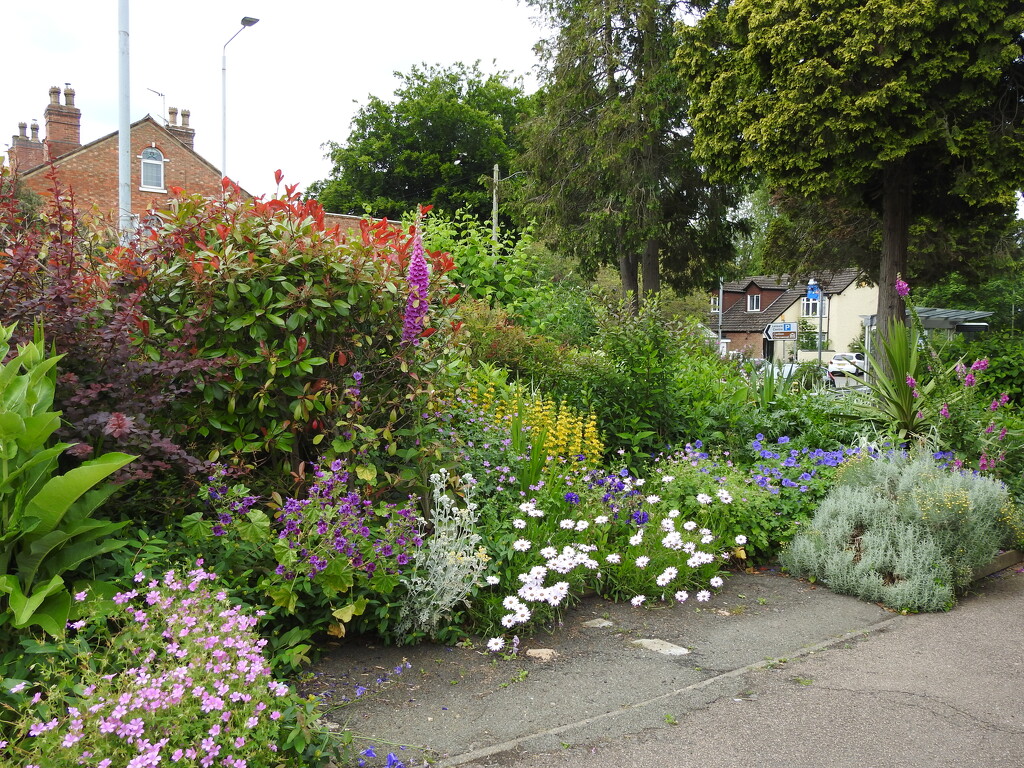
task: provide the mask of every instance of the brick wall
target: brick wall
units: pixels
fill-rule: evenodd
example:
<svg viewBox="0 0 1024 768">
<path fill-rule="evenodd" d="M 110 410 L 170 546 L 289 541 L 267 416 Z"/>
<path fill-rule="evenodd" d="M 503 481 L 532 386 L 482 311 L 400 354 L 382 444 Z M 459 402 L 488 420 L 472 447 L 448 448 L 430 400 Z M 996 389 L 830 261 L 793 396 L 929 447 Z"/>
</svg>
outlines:
<svg viewBox="0 0 1024 768">
<path fill-rule="evenodd" d="M 143 214 L 151 208 L 162 209 L 169 205 L 171 187 L 180 187 L 188 194 L 219 195 L 221 191 L 219 171 L 174 138 L 150 117 L 133 125 L 131 136 L 131 181 L 132 213 Z M 114 133 L 55 161 L 61 183 L 73 191 L 78 209 L 84 213 L 96 213 L 112 222 L 116 220 L 118 201 L 118 135 Z M 164 155 L 164 193 L 141 190 L 141 150 L 154 145 Z M 43 166 L 22 177 L 27 187 L 44 196 L 50 194 L 50 185 L 45 176 L 49 168 Z"/>
</svg>

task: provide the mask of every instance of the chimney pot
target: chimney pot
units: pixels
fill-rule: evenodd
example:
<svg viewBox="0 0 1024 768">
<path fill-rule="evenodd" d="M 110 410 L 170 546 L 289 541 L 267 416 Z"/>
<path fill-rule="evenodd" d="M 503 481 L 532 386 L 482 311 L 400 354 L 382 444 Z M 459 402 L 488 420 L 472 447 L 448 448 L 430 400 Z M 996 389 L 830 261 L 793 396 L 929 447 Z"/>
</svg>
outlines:
<svg viewBox="0 0 1024 768">
<path fill-rule="evenodd" d="M 173 126 L 177 126 L 177 121 L 178 111 L 177 107 L 168 107 L 168 119 L 169 125 Z"/>
<path fill-rule="evenodd" d="M 181 113 L 182 121 L 182 127 L 188 128 L 190 125 L 190 110 L 184 108 Z"/>
<path fill-rule="evenodd" d="M 64 91 L 65 101 L 66 106 L 70 107 L 74 107 L 75 93 L 74 89 L 70 87 L 70 84 L 66 84 Z"/>
<path fill-rule="evenodd" d="M 39 140 L 39 125 L 37 121 L 33 120 L 31 126 L 31 136 L 32 140 L 37 141 Z"/>
<path fill-rule="evenodd" d="M 52 105 L 59 105 L 60 90 L 58 86 L 53 86 L 49 89 L 50 103 Z"/>
<path fill-rule="evenodd" d="M 18 123 L 19 132 L 19 136 L 23 138 L 27 138 L 27 123 L 23 121 Z"/>
</svg>

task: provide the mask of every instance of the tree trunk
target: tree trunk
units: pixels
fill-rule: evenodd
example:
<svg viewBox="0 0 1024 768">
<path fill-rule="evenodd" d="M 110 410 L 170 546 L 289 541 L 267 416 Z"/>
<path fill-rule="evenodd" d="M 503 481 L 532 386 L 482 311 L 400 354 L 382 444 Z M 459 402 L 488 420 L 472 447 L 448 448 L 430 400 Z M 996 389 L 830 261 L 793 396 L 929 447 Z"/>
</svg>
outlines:
<svg viewBox="0 0 1024 768">
<path fill-rule="evenodd" d="M 912 192 L 912 173 L 903 160 L 887 163 L 883 171 L 882 230 L 882 248 L 880 264 L 876 324 L 882 337 L 888 337 L 888 327 L 893 320 L 905 321 L 906 307 L 903 298 L 896 293 L 895 285 L 898 278 L 906 272 L 909 225 L 911 218 Z"/>
<path fill-rule="evenodd" d="M 641 271 L 643 295 L 645 299 L 650 294 L 656 294 L 660 292 L 661 287 L 660 264 L 660 241 L 650 237 L 646 242 L 644 251 L 642 255 Z"/>
<path fill-rule="evenodd" d="M 634 255 L 626 255 L 624 254 L 619 256 L 619 267 L 622 296 L 623 300 L 629 302 L 634 313 L 638 310 L 639 285 L 638 280 L 638 258 Z"/>
</svg>

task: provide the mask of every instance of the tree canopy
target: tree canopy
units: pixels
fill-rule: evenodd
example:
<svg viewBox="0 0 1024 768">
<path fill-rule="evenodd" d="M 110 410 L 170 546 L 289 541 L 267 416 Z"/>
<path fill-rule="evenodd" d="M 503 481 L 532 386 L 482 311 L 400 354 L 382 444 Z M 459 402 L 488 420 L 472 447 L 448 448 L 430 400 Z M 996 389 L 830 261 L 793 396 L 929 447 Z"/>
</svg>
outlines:
<svg viewBox="0 0 1024 768">
<path fill-rule="evenodd" d="M 1024 6 L 1012 0 L 906 0 L 736 0 L 726 7 L 711 10 L 694 26 L 683 29 L 679 58 L 689 82 L 696 157 L 716 179 L 730 180 L 753 174 L 795 196 L 831 198 L 850 208 L 865 207 L 881 222 L 876 265 L 879 288 L 878 313 L 883 326 L 906 311 L 894 287 L 898 273 L 906 274 L 911 225 L 930 220 L 961 232 L 966 227 L 998 239 L 1013 221 L 1015 191 L 1024 169 L 1024 144 L 1017 130 L 1022 114 Z"/>
<path fill-rule="evenodd" d="M 491 192 L 480 176 L 491 177 L 494 163 L 506 169 L 522 149 L 513 129 L 531 108 L 532 100 L 511 73 L 483 74 L 477 64 L 469 66 L 459 63 L 447 68 L 430 66 L 414 67 L 408 74 L 394 73 L 403 81 L 391 102 L 372 95 L 354 118 L 348 139 L 343 143 L 327 142 L 333 167 L 330 177 L 310 185 L 309 195 L 317 198 L 329 212 L 397 218 L 418 204 L 430 204 L 449 214 L 466 207 L 483 221 L 491 216 Z"/>
<path fill-rule="evenodd" d="M 641 273 L 643 291 L 658 291 L 663 280 L 682 290 L 709 285 L 719 273 L 721 265 L 732 256 L 732 227 L 726 214 L 733 201 L 728 187 L 706 183 L 691 156 L 691 138 L 687 129 L 684 91 L 673 61 L 677 44 L 674 30 L 680 1 L 668 0 L 526 0 L 545 13 L 556 33 L 540 46 L 545 71 L 538 115 L 523 126 L 527 151 L 521 165 L 528 173 L 527 210 L 536 218 L 541 235 L 590 274 L 604 264 L 618 265 L 623 289 L 638 294 Z"/>
</svg>

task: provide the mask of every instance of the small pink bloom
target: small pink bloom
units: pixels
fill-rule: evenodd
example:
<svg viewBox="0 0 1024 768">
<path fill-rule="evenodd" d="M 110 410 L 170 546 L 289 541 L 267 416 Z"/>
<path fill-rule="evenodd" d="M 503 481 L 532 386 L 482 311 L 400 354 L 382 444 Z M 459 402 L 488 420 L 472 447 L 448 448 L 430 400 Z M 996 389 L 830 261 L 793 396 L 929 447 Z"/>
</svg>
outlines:
<svg viewBox="0 0 1024 768">
<path fill-rule="evenodd" d="M 899 296 L 904 298 L 909 295 L 910 289 L 909 285 L 904 281 L 900 278 L 898 278 L 895 284 L 895 290 Z"/>
</svg>

